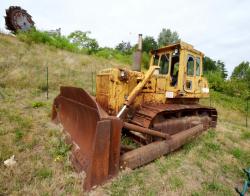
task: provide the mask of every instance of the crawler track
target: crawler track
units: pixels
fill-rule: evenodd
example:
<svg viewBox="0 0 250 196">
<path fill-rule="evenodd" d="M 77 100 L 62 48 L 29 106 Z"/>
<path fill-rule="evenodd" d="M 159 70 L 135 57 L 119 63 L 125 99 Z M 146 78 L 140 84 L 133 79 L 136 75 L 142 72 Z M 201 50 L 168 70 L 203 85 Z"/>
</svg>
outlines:
<svg viewBox="0 0 250 196">
<path fill-rule="evenodd" d="M 195 126 L 199 124 L 203 124 L 204 130 L 205 130 L 211 127 L 216 127 L 217 121 L 217 112 L 215 108 L 204 106 L 197 104 L 143 104 L 140 109 L 135 112 L 133 116 L 130 120 L 130 123 L 138 125 L 147 128 L 149 128 L 172 135 L 186 130 Z M 149 137 L 146 138 L 141 136 L 140 141 L 144 141 L 141 143 L 150 143 L 155 138 Z"/>
</svg>

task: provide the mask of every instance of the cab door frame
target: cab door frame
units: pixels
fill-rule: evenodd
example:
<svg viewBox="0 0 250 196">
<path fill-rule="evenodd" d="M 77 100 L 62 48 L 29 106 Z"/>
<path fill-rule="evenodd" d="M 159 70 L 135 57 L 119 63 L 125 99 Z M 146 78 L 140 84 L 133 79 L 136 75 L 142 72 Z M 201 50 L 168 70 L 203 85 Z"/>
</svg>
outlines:
<svg viewBox="0 0 250 196">
<path fill-rule="evenodd" d="M 195 74 L 196 66 L 196 54 L 192 52 L 188 51 L 185 52 L 185 53 L 184 67 L 184 75 L 183 88 L 185 92 L 189 93 L 193 93 L 195 92 L 196 80 L 196 72 Z M 190 58 L 194 59 L 193 60 L 193 68 L 190 68 L 192 72 L 191 74 L 187 73 L 189 72 L 188 68 L 188 63 Z M 191 63 L 190 66 L 192 65 Z"/>
<path fill-rule="evenodd" d="M 198 54 L 194 53 L 190 51 L 187 51 L 185 57 L 184 70 L 184 78 L 183 87 L 184 91 L 189 92 L 187 93 L 192 93 L 196 94 L 200 93 L 199 83 L 202 79 L 202 56 Z M 188 75 L 188 61 L 189 57 L 192 57 L 193 59 L 194 64 L 193 65 L 193 75 Z M 197 74 L 197 58 L 201 59 L 200 60 L 199 65 L 199 74 Z M 189 89 L 188 86 L 190 86 L 188 83 L 189 81 L 191 84 L 191 86 Z"/>
<path fill-rule="evenodd" d="M 166 90 L 169 82 L 170 80 L 170 69 L 171 57 L 171 53 L 169 52 L 162 52 L 164 53 L 160 53 L 159 56 L 158 66 L 160 67 L 160 64 L 162 59 L 161 59 L 163 55 L 169 55 L 168 69 L 166 74 L 162 74 L 160 73 L 156 75 L 155 74 L 156 80 L 156 93 L 165 93 Z"/>
</svg>

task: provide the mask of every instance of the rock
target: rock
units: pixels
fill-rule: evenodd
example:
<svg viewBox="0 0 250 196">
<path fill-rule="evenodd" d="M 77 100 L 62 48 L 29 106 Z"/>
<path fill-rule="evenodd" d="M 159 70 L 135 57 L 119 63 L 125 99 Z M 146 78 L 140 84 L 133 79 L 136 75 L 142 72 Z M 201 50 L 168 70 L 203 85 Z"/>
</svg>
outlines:
<svg viewBox="0 0 250 196">
<path fill-rule="evenodd" d="M 11 167 L 15 165 L 16 164 L 15 155 L 12 155 L 10 158 L 4 161 L 4 165 L 8 167 Z"/>
</svg>

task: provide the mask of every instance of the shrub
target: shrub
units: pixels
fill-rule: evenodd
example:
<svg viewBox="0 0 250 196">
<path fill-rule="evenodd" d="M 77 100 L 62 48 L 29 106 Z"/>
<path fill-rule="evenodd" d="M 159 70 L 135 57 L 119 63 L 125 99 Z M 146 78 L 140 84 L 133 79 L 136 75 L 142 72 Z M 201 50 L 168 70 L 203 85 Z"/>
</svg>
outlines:
<svg viewBox="0 0 250 196">
<path fill-rule="evenodd" d="M 224 81 L 222 77 L 221 76 L 221 72 L 217 71 L 211 71 L 209 72 L 205 75 L 209 82 L 209 84 L 210 88 L 220 92 L 222 92 L 224 87 Z"/>
<path fill-rule="evenodd" d="M 142 57 L 142 66 L 146 69 L 148 69 L 149 68 L 150 58 L 149 54 L 147 52 L 143 52 Z"/>
<path fill-rule="evenodd" d="M 223 90 L 224 93 L 232 96 L 239 96 L 237 97 L 247 98 L 249 95 L 248 83 L 245 81 L 243 81 L 232 79 L 230 80 L 229 80 L 224 83 Z"/>
<path fill-rule="evenodd" d="M 106 59 L 115 59 L 123 63 L 128 64 L 132 64 L 132 55 L 130 54 L 123 53 L 117 50 L 110 48 L 101 48 L 100 50 L 99 48 L 99 52 L 98 50 L 95 55 L 99 57 L 102 57 Z"/>
<path fill-rule="evenodd" d="M 72 43 L 65 37 L 64 36 L 50 35 L 46 32 L 42 32 L 34 29 L 26 32 L 20 32 L 17 34 L 17 38 L 20 40 L 29 44 L 36 43 L 41 43 L 56 47 L 57 48 L 64 49 L 73 52 L 80 52 L 80 51 L 76 44 Z"/>
<path fill-rule="evenodd" d="M 99 47 L 98 42 L 94 39 L 89 37 L 88 34 L 92 33 L 90 31 L 84 32 L 78 30 L 73 32 L 68 36 L 68 38 L 70 41 L 70 42 L 75 44 L 81 49 L 87 50 L 88 55 L 89 54 L 96 53 L 98 51 Z"/>
<path fill-rule="evenodd" d="M 111 48 L 101 48 L 100 50 L 96 52 L 96 56 L 105 58 L 106 59 L 110 59 L 114 58 L 114 55 L 115 51 Z"/>
</svg>

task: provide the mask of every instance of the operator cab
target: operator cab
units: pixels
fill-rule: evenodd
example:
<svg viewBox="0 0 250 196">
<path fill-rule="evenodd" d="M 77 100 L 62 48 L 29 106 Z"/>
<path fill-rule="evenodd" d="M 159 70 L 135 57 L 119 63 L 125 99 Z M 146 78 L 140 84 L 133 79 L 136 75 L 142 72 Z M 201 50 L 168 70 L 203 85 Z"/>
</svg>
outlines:
<svg viewBox="0 0 250 196">
<path fill-rule="evenodd" d="M 181 41 L 181 42 L 163 47 L 156 50 L 151 51 L 151 59 L 150 66 L 159 66 L 158 74 L 155 75 L 156 78 L 165 78 L 165 91 L 171 90 L 173 92 L 179 93 L 183 95 L 188 93 L 192 94 L 203 93 L 201 88 L 207 88 L 207 81 L 202 76 L 202 60 L 204 55 L 199 51 L 194 49 L 192 45 L 186 43 Z"/>
</svg>

